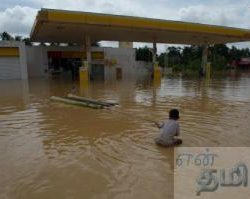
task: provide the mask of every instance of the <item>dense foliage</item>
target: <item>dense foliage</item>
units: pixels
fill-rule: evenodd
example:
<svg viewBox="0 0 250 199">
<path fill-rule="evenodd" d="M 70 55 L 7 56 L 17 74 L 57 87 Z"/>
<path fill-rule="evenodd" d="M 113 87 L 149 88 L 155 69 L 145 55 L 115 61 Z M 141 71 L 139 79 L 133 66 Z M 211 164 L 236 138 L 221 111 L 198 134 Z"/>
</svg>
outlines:
<svg viewBox="0 0 250 199">
<path fill-rule="evenodd" d="M 176 47 L 172 46 L 167 48 L 167 53 L 161 53 L 157 58 L 158 62 L 161 67 L 172 67 L 175 71 L 192 70 L 198 71 L 201 65 L 202 53 L 202 46 L 186 46 L 182 48 L 180 47 Z M 219 44 L 209 47 L 208 61 L 211 62 L 212 68 L 216 70 L 221 70 L 225 69 L 228 64 L 232 63 L 233 60 L 239 60 L 245 57 L 250 57 L 250 52 L 249 48 L 239 49 L 233 46 L 231 48 L 223 44 Z M 139 48 L 136 52 L 136 56 L 137 60 L 152 61 L 152 54 L 149 48 L 145 47 L 143 48 Z"/>
<path fill-rule="evenodd" d="M 152 54 L 151 50 L 147 47 L 145 46 L 144 48 L 140 48 L 136 49 L 136 59 L 137 61 L 141 61 L 152 62 Z"/>
</svg>

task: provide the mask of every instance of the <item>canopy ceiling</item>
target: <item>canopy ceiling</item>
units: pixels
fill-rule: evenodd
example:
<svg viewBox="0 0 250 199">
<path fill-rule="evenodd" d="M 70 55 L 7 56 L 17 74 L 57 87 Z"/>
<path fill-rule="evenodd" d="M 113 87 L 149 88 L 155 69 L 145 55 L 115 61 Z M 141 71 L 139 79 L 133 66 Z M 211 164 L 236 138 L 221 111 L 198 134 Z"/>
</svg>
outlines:
<svg viewBox="0 0 250 199">
<path fill-rule="evenodd" d="M 85 35 L 89 35 L 92 41 L 99 41 L 103 40 L 112 41 L 154 42 L 159 43 L 192 44 L 212 44 L 250 41 L 250 30 L 235 28 L 210 25 L 184 22 L 164 20 L 137 17 L 114 15 L 83 12 L 70 11 L 46 9 L 41 9 L 38 13 L 31 32 L 31 40 L 37 42 L 52 42 L 75 43 L 83 44 Z"/>
</svg>

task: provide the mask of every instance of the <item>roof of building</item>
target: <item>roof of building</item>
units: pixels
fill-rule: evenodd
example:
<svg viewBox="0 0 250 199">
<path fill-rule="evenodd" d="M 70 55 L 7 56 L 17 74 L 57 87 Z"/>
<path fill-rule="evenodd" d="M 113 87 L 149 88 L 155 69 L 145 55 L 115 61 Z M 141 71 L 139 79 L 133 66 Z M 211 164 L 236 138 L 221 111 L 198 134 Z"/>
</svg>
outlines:
<svg viewBox="0 0 250 199">
<path fill-rule="evenodd" d="M 92 41 L 99 41 L 103 40 L 112 41 L 123 41 L 146 42 L 168 43 L 185 44 L 212 44 L 250 41 L 250 30 L 212 25 L 184 22 L 137 17 L 116 15 L 82 12 L 47 9 L 41 9 L 38 13 L 31 32 L 31 40 L 39 42 L 62 42 L 83 43 L 85 35 L 89 35 Z"/>
</svg>

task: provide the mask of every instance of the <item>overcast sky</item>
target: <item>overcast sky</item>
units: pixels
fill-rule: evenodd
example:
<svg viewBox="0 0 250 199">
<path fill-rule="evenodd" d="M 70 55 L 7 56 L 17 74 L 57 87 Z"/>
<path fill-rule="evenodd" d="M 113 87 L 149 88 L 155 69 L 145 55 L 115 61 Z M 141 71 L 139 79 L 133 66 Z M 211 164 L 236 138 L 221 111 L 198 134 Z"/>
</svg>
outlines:
<svg viewBox="0 0 250 199">
<path fill-rule="evenodd" d="M 0 0 L 0 32 L 6 31 L 16 35 L 27 35 L 29 34 L 38 10 L 42 8 L 46 8 L 61 9 L 83 11 L 104 13 L 128 15 L 155 18 L 175 20 L 194 22 L 244 28 L 250 28 L 250 0 L 169 0 Z M 250 47 L 250 43 L 244 43 L 243 46 Z"/>
</svg>

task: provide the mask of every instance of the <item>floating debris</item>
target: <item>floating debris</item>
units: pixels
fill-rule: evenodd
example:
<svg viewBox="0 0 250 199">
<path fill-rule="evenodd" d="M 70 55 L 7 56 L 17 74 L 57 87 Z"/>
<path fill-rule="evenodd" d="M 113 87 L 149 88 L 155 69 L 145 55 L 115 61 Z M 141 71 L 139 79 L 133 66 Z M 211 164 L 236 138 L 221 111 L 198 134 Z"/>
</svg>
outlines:
<svg viewBox="0 0 250 199">
<path fill-rule="evenodd" d="M 71 98 L 62 97 L 52 96 L 50 99 L 54 101 L 65 103 L 67 104 L 79 106 L 92 108 L 96 109 L 100 109 L 104 108 L 104 106 L 100 104 L 96 104 L 88 102 L 81 101 L 77 100 L 69 99 Z"/>
<path fill-rule="evenodd" d="M 108 107 L 113 106 L 119 105 L 117 104 L 119 103 L 108 102 L 104 102 L 102 101 L 89 98 L 82 97 L 71 94 L 69 94 L 68 93 L 67 98 L 70 99 L 82 102 L 95 104 Z"/>
</svg>

